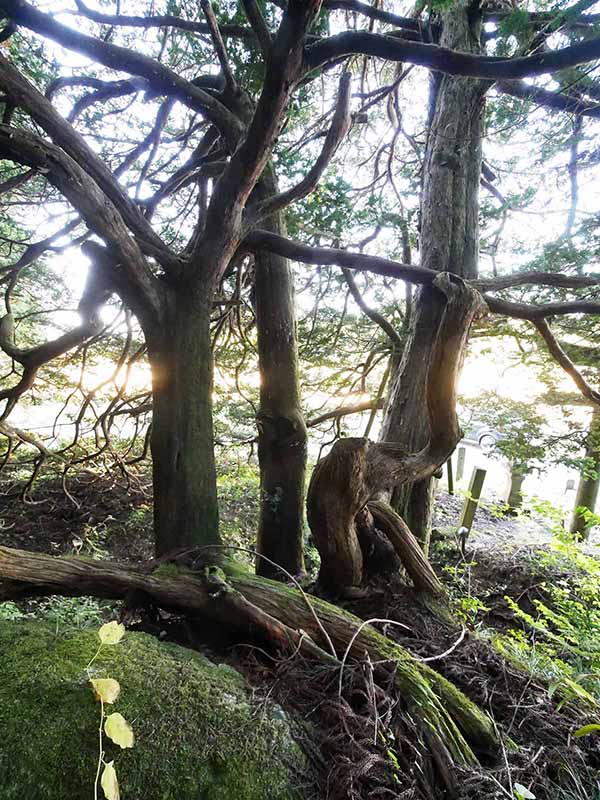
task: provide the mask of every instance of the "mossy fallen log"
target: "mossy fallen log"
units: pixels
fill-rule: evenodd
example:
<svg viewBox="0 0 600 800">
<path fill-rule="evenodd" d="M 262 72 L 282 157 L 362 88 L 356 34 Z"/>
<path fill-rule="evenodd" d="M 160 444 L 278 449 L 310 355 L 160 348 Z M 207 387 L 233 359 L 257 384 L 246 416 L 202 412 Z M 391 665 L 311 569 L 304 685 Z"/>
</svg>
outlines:
<svg viewBox="0 0 600 800">
<path fill-rule="evenodd" d="M 369 659 L 377 676 L 391 675 L 403 707 L 417 729 L 415 734 L 425 742 L 444 784 L 450 784 L 453 765 L 475 766 L 479 757 L 491 757 L 497 752 L 498 740 L 492 720 L 452 684 L 407 651 L 358 618 L 331 604 L 274 581 L 248 574 L 229 561 L 220 568 L 204 568 L 196 572 L 183 571 L 175 575 L 161 567 L 151 575 L 130 566 L 77 558 L 61 558 L 0 547 L 0 600 L 28 594 L 90 595 L 107 598 L 127 598 L 134 592 L 158 606 L 195 616 L 199 615 L 229 628 L 240 641 L 260 641 L 273 651 L 287 655 L 300 652 L 310 658 L 329 663 L 339 668 Z"/>
</svg>

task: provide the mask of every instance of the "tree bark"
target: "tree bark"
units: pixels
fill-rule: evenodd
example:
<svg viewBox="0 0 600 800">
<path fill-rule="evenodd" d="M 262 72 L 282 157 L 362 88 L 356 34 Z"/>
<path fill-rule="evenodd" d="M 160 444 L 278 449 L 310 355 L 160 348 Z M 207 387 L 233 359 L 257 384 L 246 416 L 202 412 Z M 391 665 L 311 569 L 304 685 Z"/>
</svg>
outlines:
<svg viewBox="0 0 600 800">
<path fill-rule="evenodd" d="M 213 291 L 210 286 L 198 285 L 193 288 L 183 287 L 170 297 L 160 327 L 146 332 L 152 373 L 153 404 L 151 446 L 153 465 L 155 547 L 157 555 L 161 556 L 178 548 L 219 543 L 212 409 L 213 359 L 210 335 L 210 312 Z"/>
<path fill-rule="evenodd" d="M 460 438 L 461 433 L 456 415 L 456 385 L 472 319 L 484 306 L 480 296 L 461 279 L 446 273 L 437 275 L 432 289 L 439 295 L 443 311 L 426 367 L 426 409 L 428 424 L 428 439 L 425 446 L 415 451 L 408 450 L 404 444 L 371 442 L 365 438 L 347 438 L 338 440 L 327 455 L 317 463 L 311 477 L 307 498 L 308 520 L 321 560 L 319 581 L 327 590 L 342 594 L 362 583 L 363 559 L 358 533 L 358 525 L 364 523 L 358 517 L 367 504 L 395 485 L 422 481 L 434 473 L 449 457 Z M 404 524 L 388 524 L 388 536 L 407 569 L 419 587 L 438 593 L 440 587 L 423 568 L 427 563 L 424 555 L 418 565 L 411 549 L 402 544 L 406 539 Z M 380 513 L 384 526 L 390 516 Z"/>
<path fill-rule="evenodd" d="M 419 545 L 418 541 L 404 521 L 388 504 L 382 501 L 371 501 L 367 506 L 373 517 L 375 526 L 384 532 L 392 544 L 412 582 L 416 589 L 432 595 L 443 595 L 445 591 L 441 583 Z"/>
<path fill-rule="evenodd" d="M 573 515 L 569 532 L 579 540 L 587 540 L 592 526 L 578 509 L 582 508 L 593 513 L 596 507 L 600 485 L 600 410 L 594 408 L 585 453 L 586 465 L 581 474 L 575 499 Z"/>
<path fill-rule="evenodd" d="M 421 267 L 453 273 L 469 279 L 477 276 L 479 237 L 479 189 L 486 84 L 482 81 L 434 73 L 431 78 L 429 131 L 425 154 L 421 202 L 420 253 Z M 403 443 L 410 452 L 427 443 L 428 425 L 425 403 L 428 360 L 436 337 L 443 308 L 438 297 L 430 288 L 422 288 L 417 295 L 404 354 L 397 371 L 392 377 L 380 441 Z M 431 528 L 434 478 L 394 489 L 391 501 L 427 552 Z M 441 13 L 442 32 L 440 44 L 467 53 L 480 54 L 480 19 L 471 8 L 456 4 Z"/>
<path fill-rule="evenodd" d="M 257 416 L 259 465 L 260 469 L 260 515 L 256 550 L 294 576 L 303 572 L 303 535 L 307 429 L 303 418 L 300 401 L 294 283 L 293 273 L 287 258 L 266 251 L 256 253 L 255 268 L 255 307 L 260 379 L 260 404 Z M 266 173 L 254 193 L 258 201 L 279 193 L 272 167 L 268 167 Z M 285 236 L 287 231 L 281 211 L 264 220 L 264 227 L 271 232 Z M 282 573 L 272 564 L 259 556 L 256 565 L 257 573 L 271 578 L 282 577 Z"/>
</svg>

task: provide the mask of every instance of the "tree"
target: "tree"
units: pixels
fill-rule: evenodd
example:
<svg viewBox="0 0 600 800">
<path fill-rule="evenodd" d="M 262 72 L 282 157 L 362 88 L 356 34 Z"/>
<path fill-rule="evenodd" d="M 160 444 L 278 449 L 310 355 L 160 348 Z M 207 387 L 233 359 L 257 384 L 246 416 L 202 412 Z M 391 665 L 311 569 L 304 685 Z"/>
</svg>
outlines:
<svg viewBox="0 0 600 800">
<path fill-rule="evenodd" d="M 469 411 L 479 423 L 485 424 L 498 433 L 498 438 L 490 456 L 504 458 L 510 463 L 511 481 L 506 504 L 510 512 L 516 511 L 522 504 L 521 486 L 528 473 L 535 469 L 542 469 L 553 457 L 557 462 L 564 451 L 560 446 L 562 440 L 554 438 L 545 430 L 546 420 L 536 404 L 505 398 L 493 393 L 487 393 L 469 402 Z"/>
<path fill-rule="evenodd" d="M 578 539 L 586 539 L 589 535 L 591 529 L 594 525 L 596 506 L 600 483 L 600 457 L 598 445 L 598 432 L 600 425 L 598 411 L 594 408 L 585 451 L 585 462 L 582 468 L 574 503 L 573 515 L 569 531 Z"/>
<path fill-rule="evenodd" d="M 294 312 L 288 261 L 346 269 L 348 290 L 393 344 L 394 402 L 408 388 L 411 395 L 396 441 L 372 444 L 364 437 L 338 443 L 315 470 L 309 494 L 311 522 L 323 554 L 323 581 L 333 593 L 359 586 L 363 574 L 357 527 L 384 526 L 419 589 L 441 590 L 418 546 L 405 547 L 403 523 L 377 496 L 394 485 L 425 482 L 452 451 L 460 434 L 455 412 L 456 384 L 472 321 L 485 305 L 492 314 L 533 322 L 553 354 L 592 401 L 599 399 L 557 342 L 546 320 L 570 314 L 598 315 L 598 277 L 581 272 L 524 272 L 480 278 L 477 274 L 478 210 L 484 95 L 494 82 L 499 92 L 589 118 L 599 117 L 592 80 L 570 92 L 566 73 L 600 58 L 594 15 L 534 12 L 526 17 L 536 36 L 523 53 L 510 49 L 513 33 L 484 36 L 482 29 L 512 15 L 476 6 L 431 7 L 408 18 L 351 0 L 221 3 L 217 14 L 208 2 L 201 2 L 202 17 L 187 16 L 167 3 L 162 14 L 135 16 L 97 12 L 78 0 L 74 26 L 21 0 L 0 0 L 10 57 L 0 56 L 0 84 L 5 108 L 0 133 L 6 199 L 37 209 L 56 203 L 68 221 L 36 243 L 8 242 L 22 255 L 2 268 L 9 301 L 0 331 L 0 345 L 10 363 L 10 385 L 0 390 L 4 421 L 46 364 L 78 347 L 86 348 L 103 332 L 102 306 L 115 295 L 135 320 L 152 370 L 152 393 L 131 402 L 120 395 L 104 422 L 119 412 L 150 413 L 157 554 L 195 546 L 193 564 L 207 569 L 179 579 L 127 569 L 31 556 L 0 547 L 1 598 L 51 591 L 83 591 L 116 598 L 137 589 L 165 607 L 202 615 L 288 655 L 300 650 L 343 671 L 342 651 L 359 660 L 367 650 L 379 680 L 392 679 L 431 756 L 432 786 L 449 788 L 452 764 L 468 765 L 497 750 L 497 735 L 489 719 L 439 674 L 420 664 L 371 628 L 317 600 L 307 609 L 305 596 L 264 579 L 209 570 L 219 538 L 213 432 L 213 337 L 229 318 L 227 308 L 243 304 L 241 288 L 250 283 L 262 380 L 258 423 L 262 489 L 261 554 L 292 572 L 301 570 L 300 532 L 305 436 L 297 386 Z M 400 235 L 404 262 L 365 252 L 371 237 L 350 248 L 337 231 L 315 224 L 308 244 L 301 223 L 321 221 L 318 195 L 330 163 L 344 173 L 361 161 L 336 163 L 343 141 L 358 144 L 369 107 L 386 101 L 386 114 L 396 119 L 393 142 L 402 134 L 395 91 L 413 65 L 434 70 L 433 104 L 423 170 L 419 265 L 409 263 L 415 213 L 390 213 L 384 221 Z M 48 255 L 67 236 L 92 264 L 79 304 L 80 324 L 54 338 L 23 342 L 10 305 L 25 267 Z M 421 287 L 419 296 L 404 309 L 401 333 L 366 301 L 351 276 L 358 271 Z M 51 43 L 86 59 L 71 71 L 47 60 Z M 353 207 L 345 174 L 326 186 L 342 208 Z M 561 290 L 566 296 L 529 302 L 532 286 Z M 387 80 L 370 92 L 362 79 L 369 69 Z M 13 226 L 33 230 L 36 220 L 15 210 Z M 365 217 L 371 223 L 388 201 L 383 194 Z M 556 74 L 562 91 L 551 93 L 543 76 Z M 360 86 L 361 110 L 353 112 L 353 91 Z M 499 52 L 489 55 L 486 41 L 498 40 Z M 26 62 L 23 56 L 27 44 L 38 56 Z M 132 364 L 131 344 L 128 338 L 124 361 Z M 402 363 L 398 356 L 405 337 L 408 343 Z M 385 170 L 395 180 L 393 157 Z M 134 30 L 148 33 L 143 46 Z M 14 426 L 7 435 L 23 440 Z"/>
<path fill-rule="evenodd" d="M 259 431 L 264 493 L 261 545 L 280 558 L 294 551 L 290 566 L 298 567 L 304 429 L 297 401 L 291 297 L 285 263 L 265 259 L 287 258 L 381 272 L 421 285 L 404 362 L 406 369 L 415 358 L 420 370 L 409 369 L 414 406 L 404 415 L 414 441 L 407 443 L 399 431 L 394 434 L 406 448 L 421 447 L 427 429 L 421 409 L 433 341 L 423 339 L 436 333 L 443 304 L 431 285 L 439 268 L 474 279 L 477 259 L 477 202 L 483 93 L 493 80 L 514 80 L 584 64 L 596 56 L 596 40 L 582 40 L 565 24 L 565 37 L 577 41 L 554 51 L 501 59 L 481 54 L 477 35 L 482 18 L 456 6 L 435 17 L 440 44 L 421 44 L 413 21 L 377 12 L 364 12 L 397 30 L 399 37 L 348 31 L 328 37 L 323 28 L 330 12 L 313 2 L 290 2 L 273 35 L 269 26 L 276 21 L 252 2 L 243 5 L 249 27 L 223 21 L 222 31 L 210 5 L 203 3 L 204 22 L 171 17 L 133 18 L 100 14 L 78 4 L 78 19 L 112 26 L 104 39 L 69 27 L 26 3 L 5 0 L 0 7 L 8 20 L 5 38 L 18 27 L 86 56 L 99 69 L 118 70 L 130 77 L 116 81 L 87 76 L 59 77 L 50 88 L 51 97 L 64 88 L 92 88 L 77 100 L 70 113 L 73 123 L 83 111 L 114 97 L 143 97 L 158 104 L 155 122 L 145 139 L 114 171 L 11 61 L 3 57 L 1 73 L 7 108 L 0 138 L 3 158 L 28 168 L 8 181 L 9 190 L 42 176 L 78 213 L 67 225 L 95 237 L 81 245 L 93 265 L 80 307 L 83 324 L 54 341 L 25 350 L 14 343 L 10 312 L 3 321 L 2 349 L 24 369 L 18 382 L 2 392 L 8 408 L 31 386 L 40 365 L 99 334 L 98 310 L 110 294 L 117 294 L 141 325 L 152 370 L 152 425 L 150 443 L 153 458 L 157 552 L 163 553 L 179 545 L 219 542 L 212 432 L 212 353 L 209 318 L 219 285 L 247 250 L 257 253 L 256 299 L 263 384 Z M 339 60 L 356 55 L 427 65 L 450 76 L 434 80 L 431 126 L 426 153 L 421 211 L 422 265 L 414 267 L 329 248 L 312 248 L 286 239 L 276 215 L 314 190 L 350 126 L 350 73 L 342 70 L 335 110 L 320 153 L 298 182 L 280 193 L 268 163 L 296 91 L 311 92 L 315 77 Z M 189 63 L 175 45 L 171 57 L 196 70 L 217 60 L 221 76 L 185 77 L 156 59 L 110 41 L 128 26 L 209 34 L 213 47 Z M 136 180 L 138 196 L 175 108 L 185 115 L 184 156 L 196 124 L 201 135 L 182 167 L 171 171 L 150 197 L 135 201 L 118 179 L 148 148 L 151 152 Z M 198 206 L 198 220 L 177 237 L 151 224 L 161 203 L 187 182 L 195 188 L 190 200 Z M 486 296 L 490 310 L 532 320 L 547 332 L 546 317 L 553 313 L 597 312 L 597 302 L 585 300 L 538 308 Z M 264 76 L 249 75 L 258 85 L 256 102 L 234 73 L 237 62 L 229 57 L 223 35 L 264 58 Z M 273 509 L 284 508 L 294 519 L 285 548 L 275 547 L 273 530 L 282 519 Z M 268 297 L 262 277 L 276 270 L 283 280 L 275 299 Z M 270 338 L 264 322 L 277 303 L 285 311 L 275 324 L 282 333 Z M 288 487 L 271 477 L 284 458 L 292 464 Z M 561 277 L 558 285 L 574 288 L 596 285 L 595 278 Z M 448 152 L 443 130 L 460 122 L 454 152 Z M 519 275 L 516 283 L 556 283 L 556 276 Z M 473 284 L 488 290 L 511 286 L 511 279 Z M 287 350 L 273 358 L 269 367 L 273 341 L 287 342 Z M 440 197 L 458 221 L 437 210 Z M 543 90 L 535 90 L 535 100 L 551 102 Z M 97 117 L 88 128 L 92 137 L 99 135 Z M 594 116 L 595 110 L 583 106 L 580 113 Z M 473 151 L 462 152 L 461 137 Z M 34 123 L 51 141 L 33 131 Z M 397 403 L 388 403 L 388 420 Z"/>
</svg>

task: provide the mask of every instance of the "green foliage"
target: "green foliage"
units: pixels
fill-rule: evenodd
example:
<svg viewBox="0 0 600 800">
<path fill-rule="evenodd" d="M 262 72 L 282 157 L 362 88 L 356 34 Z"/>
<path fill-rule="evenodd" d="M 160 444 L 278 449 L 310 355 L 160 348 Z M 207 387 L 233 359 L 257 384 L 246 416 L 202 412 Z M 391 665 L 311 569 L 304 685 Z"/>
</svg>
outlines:
<svg viewBox="0 0 600 800">
<path fill-rule="evenodd" d="M 559 706 L 566 702 L 577 702 L 593 709 L 600 703 L 600 562 L 582 551 L 560 524 L 561 511 L 548 504 L 538 504 L 537 509 L 545 509 L 552 528 L 553 537 L 550 551 L 539 551 L 536 555 L 540 568 L 556 576 L 541 583 L 539 587 L 543 593 L 543 598 L 534 598 L 532 610 L 527 611 L 509 596 L 504 599 L 522 626 L 522 630 L 514 630 L 496 639 L 500 651 L 549 683 L 549 696 L 560 695 Z"/>
<path fill-rule="evenodd" d="M 453 612 L 457 619 L 471 628 L 480 624 L 481 620 L 480 616 L 486 613 L 489 609 L 482 600 L 474 595 L 472 591 L 472 572 L 477 563 L 460 558 L 457 564 L 453 565 L 446 564 L 443 568 L 443 572 L 447 580 L 445 584 L 453 600 Z M 445 549 L 450 549 L 448 545 Z"/>
<path fill-rule="evenodd" d="M 11 602 L 0 603 L 0 620 L 12 621 L 21 620 L 40 620 L 51 626 L 57 634 L 84 628 L 101 623 L 114 608 L 114 603 L 90 597 L 69 597 L 52 596 L 41 599 L 18 604 Z"/>
<path fill-rule="evenodd" d="M 20 606 L 13 602 L 9 601 L 0 603 L 0 621 L 16 621 L 26 619 L 28 615 Z"/>
<path fill-rule="evenodd" d="M 511 35 L 522 36 L 531 33 L 531 26 L 529 18 L 529 14 L 527 10 L 520 8 L 515 8 L 503 18 L 499 26 L 499 30 L 502 36 L 507 37 Z"/>
<path fill-rule="evenodd" d="M 223 456 L 219 461 L 219 473 L 217 481 L 217 488 L 221 512 L 220 525 L 224 543 L 245 548 L 255 548 L 258 521 L 259 477 L 257 464 L 227 458 Z M 245 561 L 253 562 L 253 557 L 249 555 L 244 557 L 240 556 Z"/>
<path fill-rule="evenodd" d="M 526 471 L 533 468 L 541 470 L 551 462 L 564 461 L 566 452 L 573 455 L 579 450 L 579 443 L 569 436 L 559 437 L 548 433 L 546 419 L 534 403 L 502 397 L 492 392 L 487 392 L 468 402 L 469 411 L 478 423 L 482 423 L 497 431 L 500 437 L 490 456 L 506 458 L 516 471 Z"/>
</svg>

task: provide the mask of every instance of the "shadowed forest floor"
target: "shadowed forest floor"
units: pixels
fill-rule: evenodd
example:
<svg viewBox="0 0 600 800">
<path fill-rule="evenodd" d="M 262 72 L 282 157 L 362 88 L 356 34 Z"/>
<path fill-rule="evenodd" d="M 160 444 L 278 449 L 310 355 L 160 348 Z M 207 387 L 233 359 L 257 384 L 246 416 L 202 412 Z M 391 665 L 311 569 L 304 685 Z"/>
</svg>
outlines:
<svg viewBox="0 0 600 800">
<path fill-rule="evenodd" d="M 501 728 L 505 751 L 502 763 L 478 773 L 465 773 L 460 798 L 518 797 L 510 787 L 516 783 L 529 787 L 539 800 L 599 800 L 584 787 L 593 786 L 600 764 L 600 737 L 573 738 L 573 731 L 599 717 L 594 697 L 600 695 L 597 675 L 591 682 L 578 677 L 592 663 L 571 651 L 580 647 L 564 629 L 549 630 L 549 622 L 538 606 L 557 602 L 552 586 L 579 587 L 578 569 L 571 559 L 552 553 L 552 522 L 536 513 L 510 517 L 499 516 L 495 507 L 484 504 L 478 511 L 464 554 L 454 533 L 463 499 L 439 492 L 431 554 L 433 564 L 454 599 L 457 623 L 424 613 L 419 601 L 400 578 L 376 586 L 370 597 L 345 604 L 348 609 L 364 619 L 374 618 L 390 620 L 377 626 L 419 658 L 423 658 L 493 716 Z M 0 516 L 0 544 L 59 555 L 79 553 L 89 556 L 135 562 L 151 558 L 151 484 L 147 473 L 140 473 L 128 488 L 113 479 L 86 474 L 69 479 L 69 498 L 58 480 L 41 480 L 35 486 L 32 503 L 24 503 L 5 483 Z M 252 548 L 255 525 L 256 475 L 248 468 L 230 468 L 220 480 L 222 523 L 226 543 Z M 361 719 L 349 714 L 344 724 L 355 736 L 345 762 L 339 751 L 339 738 L 323 717 L 315 720 L 320 739 L 318 747 L 332 762 L 346 763 L 349 780 L 356 781 L 361 769 L 365 781 L 375 757 L 385 755 L 385 747 L 364 741 L 360 735 Z M 275 680 L 277 700 L 305 715 L 315 708 L 315 696 L 298 697 L 275 667 L 264 663 L 252 653 L 238 652 L 230 656 L 255 685 Z M 171 619 L 159 616 L 136 621 L 143 629 L 201 648 L 193 633 Z M 316 575 L 315 551 L 307 541 L 308 565 Z M 74 606 L 60 607 L 60 623 L 65 625 Z M 35 601 L 20 607 L 27 613 L 39 614 Z M 40 601 L 43 614 L 52 616 L 52 602 Z M 597 540 L 592 539 L 586 552 L 598 553 Z M 556 783 L 566 783 L 573 790 L 558 789 Z M 600 649 L 600 635 L 589 647 Z M 532 631 L 528 617 L 541 627 Z M 326 678 L 319 691 L 328 692 Z M 563 673 L 555 665 L 566 662 Z M 296 687 L 302 682 L 291 674 Z"/>
</svg>

